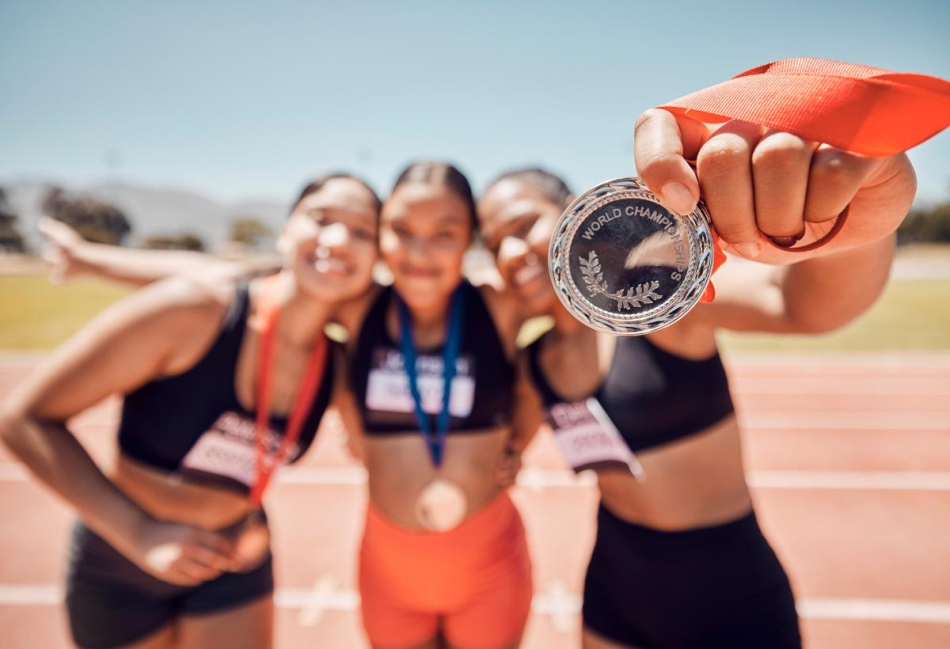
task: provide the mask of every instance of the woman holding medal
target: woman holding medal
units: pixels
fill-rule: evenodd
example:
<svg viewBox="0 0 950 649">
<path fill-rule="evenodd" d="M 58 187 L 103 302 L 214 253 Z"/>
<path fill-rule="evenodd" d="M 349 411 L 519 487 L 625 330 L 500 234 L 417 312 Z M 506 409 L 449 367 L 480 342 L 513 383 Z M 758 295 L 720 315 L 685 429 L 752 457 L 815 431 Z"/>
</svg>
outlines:
<svg viewBox="0 0 950 649">
<path fill-rule="evenodd" d="M 74 532 L 67 591 L 67 606 L 74 640 L 80 647 L 201 648 L 216 646 L 258 648 L 271 646 L 273 576 L 268 534 L 260 500 L 276 467 L 299 457 L 311 443 L 332 391 L 333 351 L 322 330 L 337 304 L 367 291 L 375 259 L 379 200 L 364 182 L 339 173 L 314 181 L 301 194 L 279 240 L 285 263 L 280 274 L 250 282 L 170 280 L 155 283 L 106 310 L 69 341 L 3 404 L 0 431 L 5 443 L 41 481 L 77 509 L 81 519 Z M 125 395 L 118 435 L 119 453 L 113 465 L 101 470 L 67 429 L 65 421 L 114 393 Z"/>
<path fill-rule="evenodd" d="M 362 455 L 368 471 L 370 500 L 360 555 L 360 586 L 363 619 L 371 644 L 378 649 L 442 647 L 501 649 L 518 645 L 530 608 L 533 585 L 522 520 L 498 478 L 498 468 L 514 447 L 528 443 L 519 431 L 535 432 L 538 420 L 522 425 L 516 419 L 515 337 L 520 319 L 507 296 L 489 287 L 475 287 L 462 278 L 462 259 L 473 239 L 476 218 L 470 185 L 458 169 L 441 162 L 418 162 L 409 166 L 399 177 L 380 215 L 380 254 L 393 273 L 393 285 L 381 289 L 348 327 L 359 334 L 350 339 L 352 402 L 340 411 L 350 432 L 361 431 Z"/>
<path fill-rule="evenodd" d="M 585 648 L 746 648 L 793 649 L 801 646 L 793 595 L 783 569 L 757 525 L 743 471 L 739 432 L 715 339 L 716 329 L 792 333 L 817 333 L 841 327 L 874 303 L 886 282 L 894 245 L 894 232 L 911 204 L 915 187 L 913 170 L 904 155 L 870 159 L 750 124 L 732 123 L 717 131 L 660 110 L 647 112 L 638 123 L 635 160 L 643 180 L 672 209 L 687 214 L 695 208 L 701 186 L 714 224 L 730 253 L 766 264 L 735 260 L 716 273 L 716 301 L 699 305 L 676 323 L 645 336 L 619 338 L 586 328 L 561 305 L 547 274 L 546 259 L 556 220 L 573 198 L 562 180 L 539 169 L 507 173 L 490 185 L 479 202 L 482 231 L 505 280 L 532 312 L 553 317 L 554 327 L 527 349 L 532 374 L 559 444 L 574 469 L 596 468 L 601 496 L 597 538 L 586 577 L 583 608 Z M 848 223 L 819 249 L 793 254 L 787 247 L 813 243 L 849 204 Z M 587 441 L 583 448 L 571 443 L 581 435 Z M 696 173 L 685 161 L 698 159 Z M 672 265 L 662 259 L 650 265 Z"/>
</svg>

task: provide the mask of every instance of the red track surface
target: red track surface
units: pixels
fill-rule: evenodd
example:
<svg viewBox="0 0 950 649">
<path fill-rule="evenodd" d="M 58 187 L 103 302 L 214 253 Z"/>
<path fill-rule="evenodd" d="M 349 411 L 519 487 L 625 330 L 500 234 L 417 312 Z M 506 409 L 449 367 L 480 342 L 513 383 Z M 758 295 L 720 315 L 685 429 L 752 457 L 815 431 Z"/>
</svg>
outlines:
<svg viewBox="0 0 950 649">
<path fill-rule="evenodd" d="M 807 644 L 812 649 L 950 648 L 950 354 L 892 356 L 779 358 L 745 357 L 730 359 L 731 379 L 745 433 L 745 456 L 762 526 L 789 571 L 798 597 Z M 355 561 L 365 495 L 361 470 L 345 456 L 339 431 L 331 417 L 302 466 L 286 470 L 267 498 L 274 531 L 278 587 L 278 648 L 365 648 L 355 607 Z M 524 649 L 551 649 L 579 647 L 579 596 L 588 552 L 593 539 L 595 494 L 588 480 L 574 481 L 564 469 L 550 439 L 542 435 L 529 452 L 521 484 L 513 493 L 525 519 L 534 556 L 537 598 Z M 71 513 L 29 480 L 8 455 L 0 452 L 0 622 L 6 649 L 69 647 L 60 600 Z M 74 427 L 97 459 L 106 460 L 113 451 L 116 404 L 112 400 L 76 419 Z M 36 364 L 31 358 L 0 358 L 0 398 Z"/>
</svg>

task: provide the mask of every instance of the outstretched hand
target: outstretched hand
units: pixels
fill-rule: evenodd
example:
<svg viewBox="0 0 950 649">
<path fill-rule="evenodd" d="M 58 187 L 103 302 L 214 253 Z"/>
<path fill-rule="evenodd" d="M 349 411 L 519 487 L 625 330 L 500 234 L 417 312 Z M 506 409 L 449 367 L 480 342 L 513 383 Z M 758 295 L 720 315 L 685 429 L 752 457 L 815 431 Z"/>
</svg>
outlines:
<svg viewBox="0 0 950 649">
<path fill-rule="evenodd" d="M 895 230 L 905 215 L 915 192 L 913 169 L 903 154 L 880 158 L 871 158 L 803 139 L 795 135 L 736 120 L 713 126 L 659 108 L 646 111 L 636 123 L 635 158 L 639 177 L 672 210 L 683 215 L 693 210 L 702 195 L 726 252 L 766 262 L 787 261 L 789 256 L 780 249 L 817 242 L 830 231 L 841 212 L 851 205 L 846 237 L 836 237 L 835 245 L 852 247 L 880 239 Z"/>
<path fill-rule="evenodd" d="M 87 242 L 70 226 L 60 221 L 44 216 L 38 221 L 38 228 L 49 244 L 43 256 L 49 264 L 49 280 L 55 284 L 61 283 L 87 271 L 85 264 L 81 261 L 79 251 Z"/>
</svg>

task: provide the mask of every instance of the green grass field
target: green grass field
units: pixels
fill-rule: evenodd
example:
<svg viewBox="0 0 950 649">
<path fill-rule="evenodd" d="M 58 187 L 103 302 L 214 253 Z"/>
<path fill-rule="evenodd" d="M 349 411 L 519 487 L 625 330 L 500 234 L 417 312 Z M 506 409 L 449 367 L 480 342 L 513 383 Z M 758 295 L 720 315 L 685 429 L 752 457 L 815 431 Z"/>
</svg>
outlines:
<svg viewBox="0 0 950 649">
<path fill-rule="evenodd" d="M 880 301 L 861 319 L 845 329 L 826 336 L 772 336 L 745 334 L 722 334 L 722 345 L 727 352 L 785 351 L 789 352 L 919 350 L 950 350 L 950 279 L 935 280 L 895 280 L 890 283 Z M 0 351 L 43 351 L 52 349 L 66 339 L 103 308 L 128 292 L 119 286 L 91 280 L 78 281 L 59 286 L 50 285 L 44 276 L 0 276 Z"/>
<path fill-rule="evenodd" d="M 41 351 L 53 349 L 79 329 L 105 307 L 126 294 L 128 290 L 113 284 L 92 280 L 80 280 L 60 285 L 51 285 L 44 276 L 17 276 L 0 276 L 0 350 L 15 351 Z"/>
<path fill-rule="evenodd" d="M 950 350 L 950 279 L 918 280 L 901 279 L 890 282 L 880 300 L 865 314 L 851 325 L 830 334 L 818 336 L 793 336 L 723 333 L 720 337 L 722 347 L 729 352 L 782 351 L 794 352 Z"/>
</svg>

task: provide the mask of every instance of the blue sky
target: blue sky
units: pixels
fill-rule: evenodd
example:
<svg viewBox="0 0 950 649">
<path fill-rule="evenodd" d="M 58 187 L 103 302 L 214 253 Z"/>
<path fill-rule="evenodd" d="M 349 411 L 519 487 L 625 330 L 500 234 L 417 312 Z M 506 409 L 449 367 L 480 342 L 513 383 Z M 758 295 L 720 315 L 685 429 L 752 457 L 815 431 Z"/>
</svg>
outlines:
<svg viewBox="0 0 950 649">
<path fill-rule="evenodd" d="M 476 190 L 505 168 L 539 163 L 563 174 L 577 190 L 612 177 L 633 174 L 632 127 L 639 112 L 768 61 L 797 56 L 816 56 L 950 78 L 950 1 L 930 0 L 703 2 L 516 2 L 216 2 L 57 2 L 45 0 L 3 0 L 0 6 L 0 181 L 40 179 L 80 185 L 108 180 L 196 190 L 225 200 L 260 199 L 287 201 L 310 174 L 339 167 L 362 173 L 383 193 L 407 160 L 422 156 L 452 159 L 471 176 Z M 919 200 L 950 199 L 950 133 L 946 132 L 911 152 L 920 180 Z"/>
</svg>

